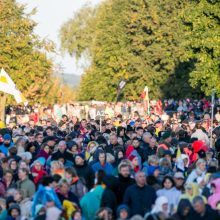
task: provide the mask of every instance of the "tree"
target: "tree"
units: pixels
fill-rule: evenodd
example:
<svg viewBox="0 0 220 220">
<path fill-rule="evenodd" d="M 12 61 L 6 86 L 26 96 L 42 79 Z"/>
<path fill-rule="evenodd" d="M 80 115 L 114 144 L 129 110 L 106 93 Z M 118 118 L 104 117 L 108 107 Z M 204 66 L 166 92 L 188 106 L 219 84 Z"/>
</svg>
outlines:
<svg viewBox="0 0 220 220">
<path fill-rule="evenodd" d="M 210 95 L 213 88 L 215 88 L 218 96 L 220 96 L 220 83 L 219 85 L 220 77 L 220 0 L 191 0 L 187 5 L 181 15 L 182 21 L 184 25 L 185 29 L 185 36 L 184 45 L 186 48 L 186 52 L 183 60 L 188 60 L 192 59 L 196 60 L 194 70 L 190 74 L 190 82 L 193 87 L 199 86 L 206 95 Z"/>
<path fill-rule="evenodd" d="M 52 43 L 40 40 L 38 36 L 33 33 L 36 23 L 30 19 L 31 14 L 25 14 L 24 10 L 26 6 L 18 4 L 15 0 L 0 0 L 0 5 L 0 67 L 2 67 L 8 72 L 18 88 L 30 102 L 39 102 L 43 103 L 47 102 L 47 97 L 45 95 L 48 91 L 53 83 L 51 79 L 52 69 L 52 61 L 47 58 L 46 52 L 52 51 L 53 47 Z"/>
<path fill-rule="evenodd" d="M 150 90 L 150 96 L 156 98 L 172 97 L 177 98 L 183 97 L 198 91 L 199 92 L 198 88 L 193 89 L 189 84 L 189 74 L 194 67 L 194 60 L 182 61 L 185 51 L 185 47 L 180 44 L 183 39 L 183 29 L 180 29 L 179 16 L 188 1 L 154 0 L 143 1 L 137 0 L 111 0 L 103 2 L 96 10 L 93 14 L 92 10 L 88 10 L 90 13 L 90 22 L 81 22 L 85 25 L 78 25 L 78 17 L 83 18 L 84 10 L 78 14 L 61 29 L 61 40 L 63 48 L 71 53 L 76 53 L 78 57 L 83 51 L 88 50 L 91 58 L 91 65 L 86 71 L 82 78 L 79 93 L 79 97 L 86 100 L 95 99 L 113 101 L 116 96 L 116 89 L 119 81 L 123 79 L 127 79 L 127 84 L 123 92 L 122 98 L 129 100 L 137 100 L 146 84 Z M 90 33 L 89 38 L 85 37 L 75 37 L 74 33 L 85 33 L 86 31 Z M 74 31 L 72 31 L 70 23 L 74 26 Z"/>
</svg>

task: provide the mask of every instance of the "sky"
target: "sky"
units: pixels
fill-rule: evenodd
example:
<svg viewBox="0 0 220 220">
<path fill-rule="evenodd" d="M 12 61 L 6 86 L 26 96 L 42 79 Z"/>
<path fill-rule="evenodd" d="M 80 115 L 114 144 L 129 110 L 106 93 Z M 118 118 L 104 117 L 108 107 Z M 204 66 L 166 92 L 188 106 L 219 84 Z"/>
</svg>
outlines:
<svg viewBox="0 0 220 220">
<path fill-rule="evenodd" d="M 41 38 L 46 38 L 53 41 L 57 45 L 58 53 L 60 46 L 59 34 L 59 30 L 62 24 L 68 20 L 68 19 L 73 17 L 74 13 L 78 11 L 80 8 L 89 3 L 93 5 L 97 4 L 102 0 L 17 0 L 17 2 L 27 4 L 27 12 L 30 12 L 33 8 L 37 8 L 37 13 L 31 18 L 38 23 L 34 33 L 38 34 Z M 86 61 L 81 60 L 78 65 L 73 57 L 70 57 L 67 53 L 63 54 L 60 53 L 53 58 L 56 63 L 61 65 L 63 69 L 63 73 L 81 75 L 83 72 L 82 64 Z"/>
</svg>

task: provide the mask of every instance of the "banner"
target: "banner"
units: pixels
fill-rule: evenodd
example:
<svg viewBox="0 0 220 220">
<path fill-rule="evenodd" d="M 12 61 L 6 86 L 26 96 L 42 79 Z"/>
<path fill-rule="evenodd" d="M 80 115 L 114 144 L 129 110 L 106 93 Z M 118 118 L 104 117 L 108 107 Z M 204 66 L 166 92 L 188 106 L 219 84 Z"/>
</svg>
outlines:
<svg viewBox="0 0 220 220">
<path fill-rule="evenodd" d="M 4 71 L 4 70 L 2 67 L 0 74 L 0 91 L 8 94 L 13 95 L 17 103 L 27 103 L 27 101 L 20 91 L 17 89 L 15 84 L 8 74 Z"/>
</svg>

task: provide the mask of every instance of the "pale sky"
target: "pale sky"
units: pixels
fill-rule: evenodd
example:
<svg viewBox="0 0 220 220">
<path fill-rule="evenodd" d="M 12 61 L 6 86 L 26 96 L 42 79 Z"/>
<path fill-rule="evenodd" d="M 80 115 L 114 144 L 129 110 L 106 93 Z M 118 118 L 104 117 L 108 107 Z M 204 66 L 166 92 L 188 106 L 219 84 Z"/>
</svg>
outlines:
<svg viewBox="0 0 220 220">
<path fill-rule="evenodd" d="M 102 0 L 17 0 L 17 2 L 27 4 L 27 13 L 31 10 L 36 7 L 38 12 L 31 18 L 38 23 L 35 31 L 38 35 L 44 38 L 50 39 L 56 43 L 58 50 L 60 46 L 60 41 L 58 36 L 59 34 L 59 30 L 62 24 L 70 18 L 73 17 L 74 13 L 86 4 L 90 3 L 94 5 L 99 3 Z M 83 70 L 80 66 L 82 64 L 77 65 L 74 59 L 67 54 L 63 56 L 61 54 L 54 57 L 56 63 L 61 64 L 64 70 L 64 73 L 82 74 Z M 81 61 L 82 63 L 85 61 Z"/>
</svg>

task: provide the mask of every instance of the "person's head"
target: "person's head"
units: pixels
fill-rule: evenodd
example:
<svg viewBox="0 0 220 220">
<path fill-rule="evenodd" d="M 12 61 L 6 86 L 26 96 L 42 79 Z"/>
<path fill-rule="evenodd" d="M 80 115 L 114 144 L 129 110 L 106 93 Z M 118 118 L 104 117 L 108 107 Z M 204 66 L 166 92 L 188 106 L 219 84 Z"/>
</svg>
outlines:
<svg viewBox="0 0 220 220">
<path fill-rule="evenodd" d="M 181 199 L 178 205 L 177 212 L 180 216 L 184 217 L 188 216 L 188 215 L 190 212 L 192 208 L 192 206 L 189 200 L 187 199 Z"/>
<path fill-rule="evenodd" d="M 171 133 L 166 131 L 166 133 L 165 131 L 162 135 L 162 140 L 168 143 L 169 143 L 173 140 L 172 139 Z"/>
<path fill-rule="evenodd" d="M 42 168 L 42 166 L 39 160 L 35 160 L 37 161 L 34 161 L 34 168 L 38 171 L 40 171 Z"/>
<path fill-rule="evenodd" d="M 99 157 L 97 158 L 99 158 L 99 162 L 102 164 L 104 164 L 106 160 L 106 154 L 104 152 L 100 152 L 102 153 L 99 153 Z"/>
<path fill-rule="evenodd" d="M 81 126 L 81 127 L 85 128 L 87 126 L 87 122 L 86 119 L 82 119 L 80 124 Z"/>
<path fill-rule="evenodd" d="M 13 178 L 13 171 L 11 170 L 5 170 L 4 173 L 4 178 L 6 182 L 11 182 Z"/>
<path fill-rule="evenodd" d="M 155 155 L 152 155 L 148 157 L 148 164 L 152 166 L 158 166 L 159 162 L 159 158 Z"/>
<path fill-rule="evenodd" d="M 24 191 L 22 190 L 16 190 L 14 197 L 14 199 L 17 203 L 21 202 L 24 198 Z"/>
<path fill-rule="evenodd" d="M 37 143 L 42 144 L 43 140 L 43 134 L 39 133 L 38 132 L 35 136 L 35 141 L 36 139 Z"/>
<path fill-rule="evenodd" d="M 11 156 L 15 156 L 17 153 L 17 149 L 14 145 L 13 147 L 9 148 L 9 153 Z"/>
<path fill-rule="evenodd" d="M 75 157 L 75 164 L 80 166 L 84 165 L 85 161 L 85 157 L 84 154 L 80 153 L 82 154 L 77 154 Z"/>
<path fill-rule="evenodd" d="M 196 168 L 200 170 L 201 172 L 205 172 L 206 170 L 206 161 L 202 159 L 199 159 L 196 163 Z"/>
<path fill-rule="evenodd" d="M 144 132 L 144 129 L 142 127 L 138 127 L 137 126 L 136 131 L 138 137 L 142 137 Z"/>
<path fill-rule="evenodd" d="M 121 165 L 120 163 L 118 167 L 119 173 L 120 174 L 124 177 L 126 178 L 130 176 L 130 168 L 128 164 L 125 164 L 121 163 Z"/>
<path fill-rule="evenodd" d="M 23 160 L 19 162 L 19 168 L 24 168 L 28 169 L 28 164 L 24 161 Z"/>
<path fill-rule="evenodd" d="M 73 212 L 72 217 L 73 220 L 82 220 L 82 213 L 78 210 L 77 210 Z"/>
<path fill-rule="evenodd" d="M 149 144 L 151 148 L 154 148 L 155 147 L 157 142 L 156 139 L 157 138 L 152 137 L 150 140 Z"/>
<path fill-rule="evenodd" d="M 5 141 L 3 141 L 5 146 L 8 147 L 10 146 L 11 140 L 11 135 L 10 134 L 6 134 L 3 136 L 3 140 Z"/>
<path fill-rule="evenodd" d="M 166 189 L 170 189 L 175 186 L 175 184 L 173 178 L 169 176 L 165 176 L 162 182 L 162 186 Z"/>
<path fill-rule="evenodd" d="M 117 208 L 117 215 L 120 220 L 127 220 L 129 217 L 129 207 L 126 205 L 123 204 L 121 205 Z"/>
<path fill-rule="evenodd" d="M 54 129 L 50 126 L 46 128 L 46 132 L 47 136 L 54 136 Z"/>
<path fill-rule="evenodd" d="M 156 199 L 155 204 L 155 205 L 152 211 L 153 213 L 157 213 L 161 212 L 167 214 L 169 209 L 168 203 L 168 199 L 164 196 L 160 196 Z"/>
<path fill-rule="evenodd" d="M 59 151 L 63 153 L 66 149 L 67 147 L 66 142 L 64 141 L 60 141 L 58 145 L 58 147 Z"/>
<path fill-rule="evenodd" d="M 136 184 L 140 187 L 144 187 L 146 183 L 146 176 L 144 172 L 140 171 L 136 173 L 135 178 Z"/>
<path fill-rule="evenodd" d="M 205 205 L 203 198 L 200 196 L 196 196 L 193 200 L 193 207 L 196 212 L 201 215 L 202 214 L 204 213 L 206 208 Z"/>
<path fill-rule="evenodd" d="M 110 144 L 114 145 L 118 143 L 118 139 L 116 134 L 112 134 L 111 133 L 110 137 L 109 141 L 110 139 Z"/>
<path fill-rule="evenodd" d="M 12 171 L 17 170 L 18 166 L 17 161 L 13 159 L 12 158 L 9 162 L 9 169 L 14 170 Z"/>
<path fill-rule="evenodd" d="M 31 154 L 36 152 L 36 146 L 34 142 L 29 142 L 26 146 L 26 151 L 30 152 Z"/>
<path fill-rule="evenodd" d="M 18 172 L 18 175 L 19 179 L 23 181 L 24 180 L 27 178 L 28 178 L 29 172 L 29 170 L 25 168 L 20 168 Z"/>
<path fill-rule="evenodd" d="M 171 168 L 172 167 L 171 162 L 171 161 L 166 158 L 161 158 L 159 162 L 160 167 L 162 167 Z"/>
<path fill-rule="evenodd" d="M 63 194 L 67 194 L 69 192 L 70 188 L 70 186 L 68 182 L 66 182 L 68 181 L 64 179 L 60 181 L 59 186 L 60 192 Z"/>
<path fill-rule="evenodd" d="M 133 156 L 133 155 L 129 157 L 129 161 L 130 160 L 133 167 L 133 168 L 139 166 L 139 161 L 137 156 Z"/>
<path fill-rule="evenodd" d="M 44 150 L 48 155 L 50 152 L 50 145 L 49 147 L 47 143 L 44 143 L 42 146 L 42 150 Z"/>
<path fill-rule="evenodd" d="M 174 176 L 174 181 L 177 188 L 180 187 L 182 187 L 184 183 L 185 177 L 184 179 L 184 175 L 180 172 L 176 172 Z"/>
<path fill-rule="evenodd" d="M 69 167 L 65 168 L 65 177 L 67 180 L 71 180 L 75 177 L 77 177 L 77 173 L 75 169 L 72 167 Z"/>
<path fill-rule="evenodd" d="M 140 141 L 136 138 L 134 138 L 132 142 L 132 145 L 135 147 L 133 148 L 138 148 L 140 145 Z"/>
<path fill-rule="evenodd" d="M 59 170 L 63 170 L 64 168 L 64 166 L 62 162 L 55 160 L 51 162 L 51 169 L 50 169 L 52 174 L 57 174 L 55 173 Z"/>
<path fill-rule="evenodd" d="M 20 209 L 19 205 L 15 204 L 12 204 L 9 209 L 8 212 L 9 216 L 13 217 L 11 218 L 17 219 L 20 215 Z"/>
<path fill-rule="evenodd" d="M 142 138 L 144 142 L 149 144 L 151 139 L 152 139 L 152 136 L 150 132 L 146 132 L 144 133 Z"/>
</svg>

